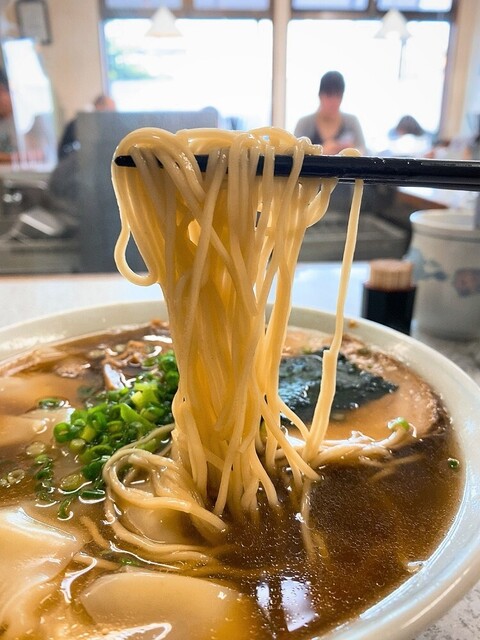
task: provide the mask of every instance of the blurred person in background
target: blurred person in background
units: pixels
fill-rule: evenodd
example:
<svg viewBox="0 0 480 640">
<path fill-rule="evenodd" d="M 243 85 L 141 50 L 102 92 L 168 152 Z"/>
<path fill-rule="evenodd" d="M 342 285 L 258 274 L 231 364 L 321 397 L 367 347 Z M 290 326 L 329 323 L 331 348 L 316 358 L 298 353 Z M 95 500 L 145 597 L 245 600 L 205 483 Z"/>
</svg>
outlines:
<svg viewBox="0 0 480 640">
<path fill-rule="evenodd" d="M 58 146 L 58 160 L 65 158 L 70 153 L 77 150 L 79 145 L 76 130 L 76 117 L 67 123 Z M 96 111 L 116 111 L 116 103 L 109 95 L 101 94 L 96 97 L 93 103 L 93 109 Z"/>
<path fill-rule="evenodd" d="M 359 121 L 356 116 L 341 111 L 341 105 L 345 90 L 345 81 L 343 75 L 337 71 L 329 71 L 322 76 L 319 89 L 319 105 L 317 111 L 301 118 L 295 127 L 294 134 L 298 137 L 307 137 L 315 144 L 322 144 L 324 154 L 331 155 L 337 154 L 345 148 L 357 148 L 363 155 L 366 150 L 364 135 Z"/>
<path fill-rule="evenodd" d="M 411 135 L 419 137 L 426 135 L 426 132 L 416 119 L 410 115 L 403 115 L 395 126 L 390 133 L 390 137 L 394 138 L 398 138 L 404 135 Z"/>
<path fill-rule="evenodd" d="M 411 114 L 406 114 L 401 117 L 395 126 L 389 131 L 388 136 L 387 147 L 378 154 L 382 156 L 407 157 L 422 157 L 427 156 L 432 146 L 432 137 Z"/>
</svg>

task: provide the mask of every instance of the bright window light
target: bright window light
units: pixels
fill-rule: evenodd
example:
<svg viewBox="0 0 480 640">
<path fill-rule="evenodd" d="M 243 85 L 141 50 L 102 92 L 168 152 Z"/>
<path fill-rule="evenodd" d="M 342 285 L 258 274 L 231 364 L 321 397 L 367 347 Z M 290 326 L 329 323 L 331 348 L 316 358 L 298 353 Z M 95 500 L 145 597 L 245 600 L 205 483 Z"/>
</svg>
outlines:
<svg viewBox="0 0 480 640">
<path fill-rule="evenodd" d="M 109 76 L 112 95 L 120 111 L 195 110 L 211 106 L 218 110 L 228 126 L 236 128 L 252 128 L 270 123 L 271 114 L 272 25 L 270 20 L 233 19 L 201 20 L 177 19 L 176 25 L 182 34 L 182 38 L 157 38 L 144 36 L 150 25 L 148 20 L 130 19 L 109 20 L 105 26 L 105 33 Z"/>
<path fill-rule="evenodd" d="M 292 20 L 289 25 L 287 67 L 287 128 L 292 131 L 300 117 L 316 110 L 318 106 L 318 91 L 320 79 L 324 72 L 335 68 L 345 76 L 346 88 L 342 109 L 356 115 L 360 120 L 370 152 L 380 152 L 386 147 L 388 133 L 405 113 L 413 115 L 426 130 L 434 134 L 439 126 L 449 32 L 449 24 L 445 22 L 408 22 L 410 36 L 403 49 L 399 39 L 383 39 L 374 37 L 380 28 L 380 21 L 344 20 Z"/>
</svg>

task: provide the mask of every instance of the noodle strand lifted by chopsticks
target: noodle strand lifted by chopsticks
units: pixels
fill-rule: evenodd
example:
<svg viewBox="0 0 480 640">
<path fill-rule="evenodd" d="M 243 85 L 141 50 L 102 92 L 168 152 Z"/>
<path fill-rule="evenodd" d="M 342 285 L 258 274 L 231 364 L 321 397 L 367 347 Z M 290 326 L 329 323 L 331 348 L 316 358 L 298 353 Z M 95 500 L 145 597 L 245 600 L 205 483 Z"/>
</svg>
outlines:
<svg viewBox="0 0 480 640">
<path fill-rule="evenodd" d="M 158 282 L 164 294 L 179 372 L 179 387 L 172 406 L 175 423 L 170 473 L 187 473 L 193 485 L 191 510 L 197 519 L 215 528 L 226 507 L 233 518 L 257 511 L 260 488 L 271 506 L 278 504 L 274 480 L 279 458 L 292 475 L 293 482 L 300 487 L 304 479 L 316 480 L 315 464 L 336 454 L 360 457 L 366 447 L 376 456 L 384 447 L 374 448 L 370 442 L 323 444 L 335 387 L 336 362 L 343 329 L 343 306 L 355 241 L 363 182 L 356 183 L 345 250 L 335 335 L 328 355 L 323 356 L 326 368 L 311 430 L 283 404 L 278 394 L 278 372 L 290 313 L 294 273 L 305 230 L 325 215 L 336 180 L 299 177 L 304 154 L 321 154 L 321 148 L 273 127 L 244 132 L 199 129 L 171 133 L 156 129 L 140 129 L 128 135 L 117 148 L 117 155 L 129 154 L 135 159 L 136 170 L 113 165 L 113 179 L 123 227 L 114 253 L 118 268 L 130 281 L 144 285 Z M 127 265 L 124 253 L 131 233 L 147 266 L 147 275 L 137 275 Z M 289 177 L 274 177 L 275 154 L 290 154 L 294 161 Z M 300 447 L 291 441 L 281 426 L 281 415 L 284 411 L 299 430 L 305 444 Z M 113 466 L 109 465 L 104 475 L 111 492 L 124 495 Z M 189 510 L 184 489 L 175 498 L 174 491 L 168 500 L 179 500 L 174 509 Z M 200 172 L 194 154 L 210 154 L 206 173 Z M 265 159 L 262 176 L 255 175 L 260 155 Z M 275 285 L 274 301 L 267 319 L 267 301 Z M 142 465 L 152 465 L 148 455 L 142 459 Z M 164 498 L 157 503 L 170 504 Z"/>
<path fill-rule="evenodd" d="M 277 380 L 281 351 L 288 322 L 294 271 L 305 229 L 324 216 L 335 181 L 328 180 L 319 192 L 317 180 L 300 180 L 299 173 L 305 152 L 320 152 L 305 140 L 300 141 L 277 129 L 263 129 L 243 134 L 202 130 L 173 133 L 150 129 L 135 131 L 123 141 L 117 152 L 132 154 L 138 170 L 114 169 L 114 183 L 121 210 L 123 230 L 116 249 L 116 258 L 120 271 L 141 285 L 159 281 L 165 297 L 181 380 L 173 406 L 176 425 L 177 458 L 188 469 L 203 500 L 215 495 L 214 513 L 221 514 L 228 503 L 231 513 L 239 512 L 239 500 L 254 511 L 258 487 L 263 486 L 271 504 L 277 501 L 271 478 L 259 464 L 255 441 L 261 421 L 266 427 L 266 458 L 272 466 L 280 442 L 290 466 L 313 478 L 315 473 L 288 441 L 281 430 Z M 145 277 L 131 274 L 123 255 L 131 231 L 150 273 Z M 273 177 L 274 154 L 287 152 L 293 155 L 293 171 L 287 179 Z M 210 152 L 212 160 L 205 175 L 198 171 L 193 154 Z M 276 298 L 266 331 L 265 307 L 273 284 L 276 280 Z M 263 176 L 255 176 L 259 156 L 266 158 Z M 207 461 L 212 457 L 222 460 L 222 470 Z"/>
</svg>

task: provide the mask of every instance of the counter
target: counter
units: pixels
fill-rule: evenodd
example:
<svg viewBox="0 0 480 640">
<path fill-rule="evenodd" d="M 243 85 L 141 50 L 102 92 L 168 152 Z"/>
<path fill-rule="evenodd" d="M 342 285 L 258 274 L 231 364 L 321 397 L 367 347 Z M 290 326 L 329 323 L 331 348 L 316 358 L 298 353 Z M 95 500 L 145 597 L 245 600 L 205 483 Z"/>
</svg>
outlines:
<svg viewBox="0 0 480 640">
<path fill-rule="evenodd" d="M 475 199 L 475 192 L 468 192 L 451 189 L 439 189 L 427 187 L 403 186 L 397 188 L 400 201 L 414 205 L 414 209 L 468 208 Z"/>
<path fill-rule="evenodd" d="M 132 284 L 116 273 L 102 274 L 64 274 L 58 275 L 0 276 L 0 327 L 31 319 L 35 317 L 88 306 L 126 301 L 161 300 L 161 290 L 157 285 L 142 287 Z M 340 264 L 336 262 L 309 263 L 299 263 L 295 274 L 293 294 L 293 305 L 335 312 L 337 291 L 340 274 Z M 454 342 L 433 337 L 418 331 L 413 322 L 412 335 L 441 352 L 455 362 L 480 385 L 480 340 L 465 342 Z M 345 310 L 346 315 L 355 317 L 360 314 L 363 282 L 367 279 L 368 267 L 367 262 L 355 262 L 352 268 L 349 291 L 347 296 Z"/>
<path fill-rule="evenodd" d="M 118 274 L 72 275 L 28 276 L 0 276 L 0 327 L 41 316 L 67 310 L 117 302 L 152 300 L 161 300 L 161 292 L 158 286 L 138 287 L 126 281 Z M 296 270 L 293 293 L 293 305 L 335 311 L 340 269 L 339 263 L 300 263 Z M 438 622 L 414 640 L 478 640 L 480 636 L 480 582 L 469 594 Z M 480 339 L 467 342 L 455 342 L 433 338 L 417 331 L 414 324 L 412 335 L 441 352 L 455 362 L 480 385 Z M 367 278 L 368 263 L 357 262 L 353 265 L 345 312 L 347 316 L 359 316 L 361 307 L 362 285 Z"/>
</svg>

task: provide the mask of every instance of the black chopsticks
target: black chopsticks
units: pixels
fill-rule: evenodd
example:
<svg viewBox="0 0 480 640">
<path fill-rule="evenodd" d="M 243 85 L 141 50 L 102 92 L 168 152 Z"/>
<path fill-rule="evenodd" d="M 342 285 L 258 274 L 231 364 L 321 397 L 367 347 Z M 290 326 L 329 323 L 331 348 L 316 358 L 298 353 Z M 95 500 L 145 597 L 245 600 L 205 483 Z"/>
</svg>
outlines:
<svg viewBox="0 0 480 640">
<path fill-rule="evenodd" d="M 364 156 L 319 156 L 309 155 L 304 158 L 301 175 L 307 177 L 336 177 L 343 183 L 352 183 L 356 179 L 363 179 L 366 184 L 379 184 L 399 186 L 410 186 L 469 191 L 480 191 L 480 161 L 467 161 L 409 158 L 388 158 Z M 277 155 L 275 159 L 275 176 L 288 176 L 292 167 L 292 157 L 287 155 Z M 124 167 L 136 167 L 133 158 L 128 155 L 119 155 L 114 160 L 117 165 Z M 208 163 L 208 155 L 197 155 L 196 158 L 201 171 L 205 171 Z M 263 170 L 263 157 L 260 157 L 256 174 L 261 174 Z"/>
</svg>

